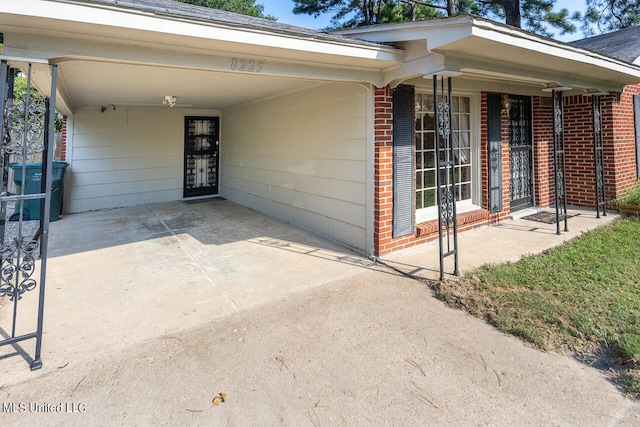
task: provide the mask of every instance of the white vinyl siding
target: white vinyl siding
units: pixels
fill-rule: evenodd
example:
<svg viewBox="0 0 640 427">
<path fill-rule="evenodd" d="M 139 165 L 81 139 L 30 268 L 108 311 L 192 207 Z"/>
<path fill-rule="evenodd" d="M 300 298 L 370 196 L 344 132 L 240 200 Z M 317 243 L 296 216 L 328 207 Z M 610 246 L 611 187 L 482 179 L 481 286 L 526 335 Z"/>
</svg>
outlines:
<svg viewBox="0 0 640 427">
<path fill-rule="evenodd" d="M 313 231 L 361 250 L 366 250 L 367 192 L 367 141 L 371 124 L 368 118 L 368 90 L 360 85 L 326 84 L 310 89 L 223 111 L 221 158 L 221 196 L 288 222 Z"/>
<path fill-rule="evenodd" d="M 184 116 L 194 111 L 164 108 L 130 108 L 117 106 L 115 110 L 108 108 L 103 112 L 96 108 L 79 109 L 73 117 L 72 136 L 68 147 L 67 158 L 71 165 L 68 171 L 69 178 L 65 187 L 65 203 L 67 212 L 75 212 L 178 200 L 182 198 L 183 180 L 184 128 Z M 203 114 L 218 115 L 213 111 L 198 112 Z"/>
</svg>

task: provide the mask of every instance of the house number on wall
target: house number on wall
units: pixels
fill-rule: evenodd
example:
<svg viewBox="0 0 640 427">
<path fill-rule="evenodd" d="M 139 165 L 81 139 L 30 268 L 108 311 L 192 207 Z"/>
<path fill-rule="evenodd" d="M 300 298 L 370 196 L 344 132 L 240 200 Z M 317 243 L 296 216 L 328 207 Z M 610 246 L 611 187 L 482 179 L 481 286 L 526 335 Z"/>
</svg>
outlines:
<svg viewBox="0 0 640 427">
<path fill-rule="evenodd" d="M 240 58 L 235 57 L 231 59 L 231 63 L 230 68 L 234 71 L 239 71 L 255 73 L 259 73 L 261 72 L 266 61 L 262 60 L 259 61 L 254 59 Z"/>
</svg>

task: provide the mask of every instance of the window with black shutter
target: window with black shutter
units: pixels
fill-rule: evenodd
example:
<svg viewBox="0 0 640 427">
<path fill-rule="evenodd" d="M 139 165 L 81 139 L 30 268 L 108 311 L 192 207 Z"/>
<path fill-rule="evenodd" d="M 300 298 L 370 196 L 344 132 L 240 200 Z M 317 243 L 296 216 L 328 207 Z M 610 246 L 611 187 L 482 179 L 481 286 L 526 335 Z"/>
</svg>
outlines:
<svg viewBox="0 0 640 427">
<path fill-rule="evenodd" d="M 415 219 L 414 199 L 415 195 L 414 182 L 414 87 L 401 85 L 394 89 L 393 96 L 393 238 L 415 233 Z"/>
<path fill-rule="evenodd" d="M 492 212 L 498 212 L 502 210 L 502 137 L 501 114 L 502 107 L 500 94 L 487 94 L 487 121 L 488 143 L 488 162 L 489 194 L 489 210 Z"/>
</svg>

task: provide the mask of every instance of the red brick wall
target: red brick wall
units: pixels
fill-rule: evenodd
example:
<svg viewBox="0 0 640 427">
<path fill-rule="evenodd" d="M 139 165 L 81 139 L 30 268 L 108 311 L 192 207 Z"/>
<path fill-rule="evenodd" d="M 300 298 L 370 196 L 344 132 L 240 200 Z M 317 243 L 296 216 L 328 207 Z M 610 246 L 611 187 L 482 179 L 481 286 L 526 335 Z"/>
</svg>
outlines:
<svg viewBox="0 0 640 427">
<path fill-rule="evenodd" d="M 416 225 L 416 233 L 394 239 L 392 235 L 393 219 L 392 215 L 393 205 L 393 119 L 392 89 L 388 87 L 375 90 L 375 174 L 374 255 L 378 256 L 438 238 L 437 219 Z M 633 185 L 637 181 L 633 108 L 633 94 L 640 93 L 640 84 L 625 88 L 624 93 L 604 96 L 602 102 L 605 175 L 607 199 L 611 199 Z M 567 197 L 569 205 L 595 207 L 595 184 L 593 160 L 593 119 L 591 98 L 582 96 L 566 97 L 564 107 L 566 160 Z M 553 105 L 551 97 L 532 97 L 534 156 L 534 181 L 537 206 L 548 207 L 554 204 L 553 123 Z M 488 210 L 488 182 L 487 93 L 481 93 L 481 131 L 480 140 L 482 193 L 481 198 L 482 209 L 458 215 L 458 230 L 461 231 L 506 220 L 510 217 L 508 118 L 506 113 L 502 113 L 502 137 L 503 211 L 491 214 Z"/>
<path fill-rule="evenodd" d="M 633 115 L 633 94 L 640 93 L 640 85 L 627 87 L 622 95 L 614 94 L 603 96 L 601 100 L 602 110 L 602 129 L 604 150 L 605 188 L 607 201 L 612 199 L 636 183 L 635 137 Z M 564 99 L 564 117 L 566 161 L 567 204 L 574 206 L 595 208 L 595 182 L 593 140 L 593 114 L 591 97 L 581 96 L 569 96 Z M 536 206 L 549 207 L 555 203 L 555 194 L 553 152 L 553 105 L 550 97 L 534 97 L 532 101 L 534 141 Z"/>
<path fill-rule="evenodd" d="M 381 255 L 392 251 L 395 247 L 392 236 L 393 219 L 392 215 L 393 201 L 393 166 L 392 162 L 393 150 L 393 126 L 392 91 L 390 87 L 375 88 L 374 99 L 374 132 L 375 144 L 374 167 L 374 210 L 374 255 Z"/>
<path fill-rule="evenodd" d="M 565 166 L 565 170 L 567 201 L 568 205 L 595 207 L 595 183 L 594 160 L 593 121 L 592 98 L 583 96 L 570 96 L 564 98 Z"/>
<path fill-rule="evenodd" d="M 554 192 L 555 188 L 553 156 L 553 108 L 552 99 L 548 97 L 532 97 L 533 133 L 534 173 L 534 182 L 535 202 L 536 206 L 543 207 L 548 207 L 554 203 Z"/>
<path fill-rule="evenodd" d="M 374 167 L 374 192 L 375 196 L 374 207 L 374 256 L 380 256 L 398 250 L 436 239 L 438 235 L 438 219 L 420 224 L 416 224 L 416 233 L 393 239 L 393 123 L 392 88 L 387 88 L 376 89 L 374 95 L 374 126 L 375 144 Z M 458 215 L 458 231 L 464 231 L 480 225 L 489 224 L 489 212 L 483 209 Z"/>
<path fill-rule="evenodd" d="M 606 197 L 609 201 L 634 185 L 637 179 L 636 168 L 635 137 L 633 109 L 633 95 L 640 92 L 640 85 L 627 86 L 623 94 L 612 94 L 601 97 L 602 127 L 604 154 L 604 168 Z M 595 182 L 593 140 L 593 121 L 592 98 L 584 96 L 569 96 L 564 99 L 564 117 L 566 161 L 567 204 L 575 206 L 595 208 Z M 553 160 L 553 106 L 550 98 L 535 97 L 533 101 L 535 153 L 536 159 L 536 201 L 538 206 L 547 207 L 554 203 Z"/>
<path fill-rule="evenodd" d="M 633 186 L 637 181 L 635 137 L 633 105 L 633 95 L 640 94 L 640 84 L 625 87 L 624 92 L 617 97 L 607 97 L 611 104 L 611 114 L 613 118 L 612 128 L 609 133 L 612 143 L 609 143 L 609 150 L 607 150 L 608 140 L 605 140 L 605 181 L 607 185 L 607 198 L 611 199 Z M 613 170 L 607 167 L 612 156 L 613 160 Z"/>
<path fill-rule="evenodd" d="M 502 221 L 510 218 L 511 211 L 510 200 L 510 162 L 509 139 L 509 117 L 506 111 L 504 111 L 501 116 L 502 142 L 502 179 L 503 183 L 502 187 L 503 209 L 499 214 L 497 220 Z M 482 159 L 483 163 L 487 161 L 486 156 Z M 487 129 L 485 129 L 481 132 L 486 135 Z"/>
</svg>

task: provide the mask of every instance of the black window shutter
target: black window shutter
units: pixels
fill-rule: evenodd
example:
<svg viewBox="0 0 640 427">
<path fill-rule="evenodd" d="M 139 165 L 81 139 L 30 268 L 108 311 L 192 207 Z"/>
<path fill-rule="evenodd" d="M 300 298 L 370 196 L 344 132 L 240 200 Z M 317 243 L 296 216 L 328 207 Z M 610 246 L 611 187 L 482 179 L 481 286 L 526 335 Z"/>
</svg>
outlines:
<svg viewBox="0 0 640 427">
<path fill-rule="evenodd" d="M 640 95 L 634 95 L 633 100 L 634 98 L 634 115 L 635 123 L 634 121 L 635 131 L 636 158 L 637 168 L 637 176 L 640 176 Z"/>
<path fill-rule="evenodd" d="M 414 129 L 414 87 L 401 85 L 394 89 L 393 96 L 393 238 L 415 233 L 415 212 L 414 203 L 415 199 L 414 180 L 414 146 L 415 142 Z"/>
<path fill-rule="evenodd" d="M 502 137 L 501 114 L 502 107 L 500 94 L 487 94 L 487 129 L 488 137 L 489 199 L 489 208 L 490 212 L 498 212 L 502 210 Z"/>
</svg>

